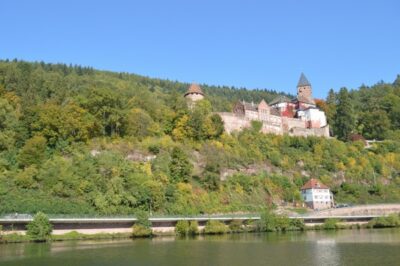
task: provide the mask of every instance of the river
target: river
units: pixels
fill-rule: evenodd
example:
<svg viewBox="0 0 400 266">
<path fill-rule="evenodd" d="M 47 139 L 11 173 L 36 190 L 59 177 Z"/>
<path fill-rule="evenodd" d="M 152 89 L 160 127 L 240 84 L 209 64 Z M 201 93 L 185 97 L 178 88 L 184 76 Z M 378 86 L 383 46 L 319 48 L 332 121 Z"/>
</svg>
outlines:
<svg viewBox="0 0 400 266">
<path fill-rule="evenodd" d="M 400 229 L 376 229 L 374 230 L 345 230 L 330 232 L 320 232 L 316 231 L 281 233 L 243 234 L 198 237 L 193 239 L 182 239 L 171 237 L 162 237 L 150 239 L 107 241 L 73 241 L 46 243 L 40 243 L 6 244 L 0 245 L 0 265 L 26 265 L 35 266 L 58 265 L 62 266 L 73 265 L 102 265 L 109 266 L 132 265 L 188 265 L 192 266 L 203 265 L 244 265 L 248 266 L 257 265 L 282 265 L 286 266 L 295 265 L 378 265 L 383 266 L 400 265 Z"/>
</svg>

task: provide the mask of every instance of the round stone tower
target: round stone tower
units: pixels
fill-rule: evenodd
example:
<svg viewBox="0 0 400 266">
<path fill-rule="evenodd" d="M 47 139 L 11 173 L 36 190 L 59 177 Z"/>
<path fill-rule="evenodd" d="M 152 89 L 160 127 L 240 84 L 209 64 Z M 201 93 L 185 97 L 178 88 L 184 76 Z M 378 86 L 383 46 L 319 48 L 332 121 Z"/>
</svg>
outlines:
<svg viewBox="0 0 400 266">
<path fill-rule="evenodd" d="M 198 84 L 194 83 L 192 83 L 189 87 L 187 91 L 184 95 L 185 98 L 190 100 L 193 102 L 195 102 L 204 99 L 204 94 L 201 88 Z"/>
</svg>

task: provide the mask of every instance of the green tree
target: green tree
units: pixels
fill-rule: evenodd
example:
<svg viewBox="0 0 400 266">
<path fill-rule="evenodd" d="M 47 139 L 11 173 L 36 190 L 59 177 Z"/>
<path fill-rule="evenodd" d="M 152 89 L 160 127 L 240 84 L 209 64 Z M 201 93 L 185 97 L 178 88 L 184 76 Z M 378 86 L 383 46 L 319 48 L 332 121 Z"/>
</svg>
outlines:
<svg viewBox="0 0 400 266">
<path fill-rule="evenodd" d="M 326 100 L 326 106 L 327 106 L 326 110 L 324 110 L 326 114 L 328 123 L 332 129 L 336 126 L 334 124 L 335 120 L 335 116 L 337 111 L 336 109 L 337 109 L 336 105 L 337 105 L 337 98 L 336 94 L 333 89 L 330 89 Z"/>
<path fill-rule="evenodd" d="M 193 236 L 194 235 L 200 234 L 199 233 L 198 222 L 196 221 L 190 221 L 189 226 L 188 234 Z"/>
<path fill-rule="evenodd" d="M 354 132 L 355 126 L 355 122 L 354 110 L 352 102 L 349 94 L 347 88 L 341 88 L 339 92 L 337 100 L 338 104 L 337 105 L 337 109 L 336 113 L 334 117 L 334 127 L 335 135 L 341 140 L 348 141 L 350 134 Z"/>
<path fill-rule="evenodd" d="M 72 103 L 62 106 L 50 103 L 49 103 L 41 106 L 41 107 L 38 113 L 38 119 L 32 126 L 33 130 L 39 134 L 47 138 L 49 144 L 52 145 L 65 141 L 69 143 L 76 141 L 86 141 L 93 135 L 95 128 L 94 119 L 86 110 Z"/>
<path fill-rule="evenodd" d="M 82 95 L 79 98 L 81 105 L 86 109 L 94 116 L 100 125 L 101 131 L 103 136 L 111 136 L 115 134 L 119 135 L 122 134 L 125 123 L 124 119 L 125 117 L 124 108 L 127 104 L 123 94 L 111 89 L 101 88 L 92 88 L 87 91 L 87 95 Z"/>
<path fill-rule="evenodd" d="M 136 211 L 136 216 L 137 220 L 132 228 L 132 231 L 133 237 L 148 237 L 152 236 L 151 221 L 150 223 L 149 217 L 147 213 L 143 211 L 138 211 L 137 213 Z"/>
<path fill-rule="evenodd" d="M 31 166 L 24 168 L 24 170 L 15 175 L 15 182 L 19 187 L 30 189 L 35 188 L 38 186 L 36 178 L 38 171 L 35 166 Z"/>
<path fill-rule="evenodd" d="M 221 117 L 217 114 L 213 114 L 209 117 L 211 124 L 211 128 L 209 131 L 208 135 L 212 138 L 217 138 L 221 136 L 223 134 L 224 130 L 224 124 Z"/>
<path fill-rule="evenodd" d="M 390 128 L 390 121 L 388 117 L 386 112 L 382 110 L 374 110 L 376 111 L 362 113 L 362 118 L 361 116 L 360 122 L 362 129 L 362 134 L 365 138 L 370 139 L 376 139 L 381 140 L 385 138 L 387 132 Z"/>
<path fill-rule="evenodd" d="M 211 105 L 209 101 L 205 100 L 202 100 L 197 102 L 190 114 L 188 124 L 191 129 L 191 137 L 195 140 L 204 140 L 208 138 L 208 130 L 211 125 L 207 123 L 207 118 L 211 111 Z"/>
<path fill-rule="evenodd" d="M 30 238 L 31 240 L 36 241 L 44 241 L 48 240 L 52 232 L 53 227 L 48 218 L 44 213 L 40 212 L 38 212 L 34 217 L 32 221 L 27 225 L 27 234 Z"/>
<path fill-rule="evenodd" d="M 21 149 L 17 158 L 18 162 L 22 167 L 26 167 L 32 165 L 40 165 L 46 157 L 46 153 L 47 143 L 46 139 L 42 136 L 38 135 L 39 136 L 35 136 L 30 139 L 26 141 L 25 145 Z"/>
<path fill-rule="evenodd" d="M 17 127 L 18 123 L 18 114 L 10 103 L 6 99 L 0 98 L 0 151 L 10 149 L 14 146 L 15 140 L 15 131 Z"/>
<path fill-rule="evenodd" d="M 181 236 L 187 236 L 189 233 L 189 221 L 185 220 L 180 220 L 176 223 L 175 230 L 176 234 L 180 235 Z"/>
<path fill-rule="evenodd" d="M 158 134 L 159 132 L 159 127 L 147 113 L 143 110 L 138 108 L 133 108 L 135 109 L 130 110 L 127 116 L 126 134 L 134 136 L 141 138 Z"/>
<path fill-rule="evenodd" d="M 170 172 L 172 180 L 175 182 L 188 182 L 191 176 L 192 171 L 193 167 L 192 163 L 189 160 L 187 156 L 184 152 L 184 151 L 177 147 L 176 147 L 172 150 L 171 157 L 171 161 L 169 165 Z"/>
</svg>

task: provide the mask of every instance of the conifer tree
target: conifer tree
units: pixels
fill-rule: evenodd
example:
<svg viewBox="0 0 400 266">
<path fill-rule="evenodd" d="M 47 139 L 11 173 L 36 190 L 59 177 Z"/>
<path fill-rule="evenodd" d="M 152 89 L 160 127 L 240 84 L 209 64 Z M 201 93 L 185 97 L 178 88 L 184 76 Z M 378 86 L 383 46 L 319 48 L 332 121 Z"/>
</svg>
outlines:
<svg viewBox="0 0 400 266">
<path fill-rule="evenodd" d="M 334 132 L 337 137 L 341 140 L 345 141 L 349 139 L 350 135 L 354 130 L 355 126 L 355 122 L 354 110 L 353 105 L 348 91 L 345 87 L 340 89 L 337 100 L 337 108 L 336 113 L 334 116 L 334 126 L 335 124 Z"/>
</svg>

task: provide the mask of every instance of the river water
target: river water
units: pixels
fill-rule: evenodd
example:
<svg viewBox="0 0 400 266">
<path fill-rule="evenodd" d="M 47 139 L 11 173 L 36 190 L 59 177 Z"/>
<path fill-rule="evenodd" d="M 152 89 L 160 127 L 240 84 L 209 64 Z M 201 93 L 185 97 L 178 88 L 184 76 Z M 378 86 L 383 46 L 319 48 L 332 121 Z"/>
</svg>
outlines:
<svg viewBox="0 0 400 266">
<path fill-rule="evenodd" d="M 295 265 L 377 265 L 381 266 L 400 265 L 400 229 L 378 229 L 373 230 L 344 230 L 333 232 L 319 232 L 315 231 L 282 233 L 240 234 L 198 237 L 194 239 L 182 239 L 171 237 L 162 237 L 150 239 L 107 241 L 71 241 L 36 244 L 32 243 L 0 245 L 0 265 L 25 265 L 36 266 L 57 265 L 61 266 L 72 265 L 105 265 L 109 266 L 130 265 L 187 265 L 191 266 L 204 265 L 227 265 L 231 266 L 240 265 L 282 265 L 286 266 Z"/>
</svg>

